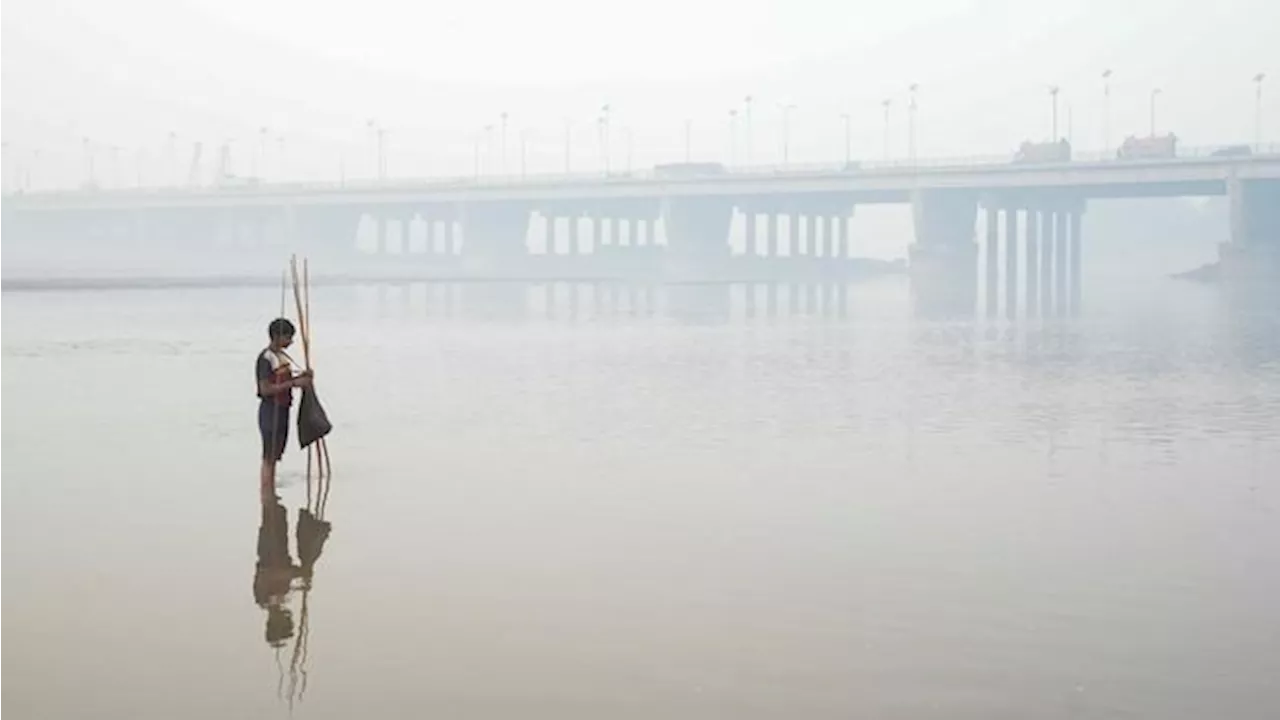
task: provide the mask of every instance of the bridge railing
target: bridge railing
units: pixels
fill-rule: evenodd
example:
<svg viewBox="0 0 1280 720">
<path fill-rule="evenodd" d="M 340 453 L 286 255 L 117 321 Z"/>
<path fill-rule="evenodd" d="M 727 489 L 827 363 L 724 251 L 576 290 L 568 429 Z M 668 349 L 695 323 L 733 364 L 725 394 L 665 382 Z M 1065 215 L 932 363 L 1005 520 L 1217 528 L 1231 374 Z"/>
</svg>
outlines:
<svg viewBox="0 0 1280 720">
<path fill-rule="evenodd" d="M 315 193 L 358 191 L 397 191 L 412 192 L 483 188 L 493 190 L 534 185 L 561 186 L 694 181 L 720 179 L 732 181 L 784 176 L 855 174 L 897 175 L 955 171 L 977 168 L 1008 166 L 1035 166 L 1126 163 L 1134 160 L 1116 158 L 1116 150 L 1074 152 L 1069 162 L 1015 163 L 1014 153 L 936 158 L 903 158 L 841 162 L 799 163 L 726 167 L 724 174 L 706 174 L 684 177 L 660 174 L 651 168 L 599 172 L 518 174 L 514 175 L 482 175 L 381 179 L 348 179 L 340 181 L 312 181 L 119 188 L 79 188 L 10 193 L 5 196 L 73 197 L 108 194 L 119 196 L 249 195 Z M 1199 160 L 1215 158 L 1246 161 L 1250 158 L 1269 158 L 1280 156 L 1280 144 L 1247 145 L 1178 146 L 1175 157 L 1134 159 L 1147 162 Z"/>
</svg>

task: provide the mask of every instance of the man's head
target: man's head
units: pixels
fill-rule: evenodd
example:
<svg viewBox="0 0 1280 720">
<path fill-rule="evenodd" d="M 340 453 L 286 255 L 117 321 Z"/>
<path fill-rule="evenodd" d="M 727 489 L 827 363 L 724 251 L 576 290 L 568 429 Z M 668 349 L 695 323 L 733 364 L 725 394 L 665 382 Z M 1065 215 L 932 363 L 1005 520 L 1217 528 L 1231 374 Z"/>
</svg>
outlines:
<svg viewBox="0 0 1280 720">
<path fill-rule="evenodd" d="M 280 348 L 287 348 L 292 344 L 295 328 L 293 324 L 286 318 L 277 318 L 270 323 L 268 327 L 268 333 L 272 346 Z"/>
</svg>

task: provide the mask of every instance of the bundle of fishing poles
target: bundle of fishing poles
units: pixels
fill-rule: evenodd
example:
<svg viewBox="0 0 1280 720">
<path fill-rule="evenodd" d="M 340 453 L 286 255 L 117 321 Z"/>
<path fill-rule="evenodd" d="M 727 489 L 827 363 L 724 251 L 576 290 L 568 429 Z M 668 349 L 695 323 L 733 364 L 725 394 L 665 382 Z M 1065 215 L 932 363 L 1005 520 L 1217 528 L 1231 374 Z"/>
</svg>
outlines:
<svg viewBox="0 0 1280 720">
<path fill-rule="evenodd" d="M 332 469 L 326 438 L 332 427 L 312 385 L 304 388 L 298 410 L 297 423 L 298 438 L 301 447 L 307 450 L 307 507 L 318 517 L 322 518 L 327 500 Z M 300 274 L 298 258 L 295 254 L 290 261 L 292 288 L 298 320 L 298 327 L 303 348 L 304 370 L 314 371 L 314 358 L 312 354 L 312 326 L 310 313 L 309 270 L 307 259 L 302 258 Z M 281 315 L 284 315 L 286 279 L 282 277 L 281 296 Z M 316 471 L 315 476 L 320 482 L 313 495 L 313 465 Z"/>
</svg>

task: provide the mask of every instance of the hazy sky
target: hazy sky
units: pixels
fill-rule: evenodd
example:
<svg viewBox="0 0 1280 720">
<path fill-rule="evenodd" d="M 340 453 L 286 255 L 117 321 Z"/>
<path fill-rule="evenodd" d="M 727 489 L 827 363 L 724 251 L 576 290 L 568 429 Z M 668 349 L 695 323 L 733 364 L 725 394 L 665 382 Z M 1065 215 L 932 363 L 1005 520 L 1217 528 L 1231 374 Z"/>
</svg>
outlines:
<svg viewBox="0 0 1280 720">
<path fill-rule="evenodd" d="M 564 163 L 564 122 L 570 121 L 574 170 L 598 169 L 601 155 L 595 121 L 603 104 L 610 104 L 612 165 L 640 167 L 683 157 L 685 120 L 692 121 L 693 154 L 699 159 L 729 159 L 729 112 L 753 94 L 751 161 L 775 164 L 782 154 L 781 104 L 793 104 L 790 140 L 792 162 L 840 161 L 844 153 L 843 113 L 851 114 L 853 155 L 878 159 L 883 153 L 884 122 L 880 101 L 891 97 L 891 152 L 906 154 L 907 85 L 919 82 L 918 143 L 921 157 L 1005 153 L 1023 139 L 1050 136 L 1049 84 L 1061 85 L 1059 128 L 1083 150 L 1102 146 L 1102 70 L 1112 68 L 1111 143 L 1148 129 L 1150 88 L 1159 87 L 1157 125 L 1191 145 L 1253 140 L 1255 73 L 1272 71 L 1265 95 L 1280 95 L 1280 53 L 1273 41 L 1280 3 L 1263 0 L 1094 2 L 770 0 L 658 0 L 630 3 L 577 0 L 430 2 L 287 0 L 6 0 L 3 21 L 3 124 L 7 170 L 40 154 L 35 185 L 80 182 L 86 171 L 83 137 L 91 137 L 98 173 L 117 183 L 158 183 L 186 170 L 193 140 L 205 142 L 202 172 L 211 172 L 217 147 L 230 139 L 235 171 L 320 179 L 369 176 L 374 166 L 368 119 L 386 128 L 391 175 L 470 174 L 478 136 L 487 173 L 501 170 L 500 112 L 508 111 L 507 170 L 518 172 L 520 136 L 525 133 L 529 171 L 561 171 Z M 1264 136 L 1280 142 L 1280 108 L 1264 96 Z M 739 160 L 745 160 L 746 122 L 738 123 Z M 262 155 L 259 128 L 266 126 L 270 142 Z M 171 156 L 167 139 L 170 131 L 179 137 Z"/>
</svg>

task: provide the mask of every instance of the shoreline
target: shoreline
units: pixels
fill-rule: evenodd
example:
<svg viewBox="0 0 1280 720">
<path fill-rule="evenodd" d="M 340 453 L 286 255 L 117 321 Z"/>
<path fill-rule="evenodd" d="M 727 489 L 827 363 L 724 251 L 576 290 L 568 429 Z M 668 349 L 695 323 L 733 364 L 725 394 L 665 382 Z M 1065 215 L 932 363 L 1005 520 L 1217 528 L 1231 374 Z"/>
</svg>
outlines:
<svg viewBox="0 0 1280 720">
<path fill-rule="evenodd" d="M 671 285 L 715 285 L 770 282 L 784 284 L 836 283 L 855 282 L 905 274 L 905 270 L 887 264 L 882 268 L 864 268 L 859 272 L 829 276 L 817 275 L 768 278 L 750 275 L 697 278 L 678 278 L 657 276 L 547 275 L 433 275 L 380 273 L 364 275 L 312 275 L 312 285 L 333 287 L 338 286 L 408 284 L 421 283 L 532 284 L 560 282 Z M 39 277 L 35 276 L 0 277 L 0 293 L 27 293 L 73 291 L 205 289 L 278 287 L 281 279 L 275 276 L 226 274 L 198 276 L 171 275 Z"/>
</svg>

